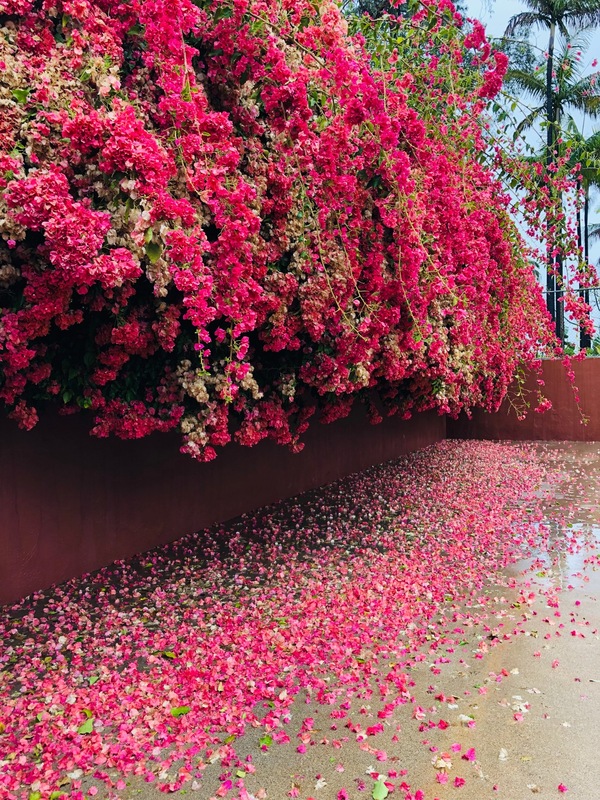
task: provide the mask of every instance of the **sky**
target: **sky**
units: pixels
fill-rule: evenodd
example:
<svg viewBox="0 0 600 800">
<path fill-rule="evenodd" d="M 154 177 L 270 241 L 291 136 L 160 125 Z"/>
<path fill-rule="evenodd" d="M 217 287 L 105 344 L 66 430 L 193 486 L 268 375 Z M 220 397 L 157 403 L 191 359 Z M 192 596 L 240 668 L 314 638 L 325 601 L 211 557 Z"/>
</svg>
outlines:
<svg viewBox="0 0 600 800">
<path fill-rule="evenodd" d="M 465 4 L 468 10 L 469 16 L 479 19 L 485 24 L 490 34 L 497 36 L 503 33 L 506 24 L 511 17 L 524 10 L 523 4 L 518 0 L 468 0 Z"/>
</svg>

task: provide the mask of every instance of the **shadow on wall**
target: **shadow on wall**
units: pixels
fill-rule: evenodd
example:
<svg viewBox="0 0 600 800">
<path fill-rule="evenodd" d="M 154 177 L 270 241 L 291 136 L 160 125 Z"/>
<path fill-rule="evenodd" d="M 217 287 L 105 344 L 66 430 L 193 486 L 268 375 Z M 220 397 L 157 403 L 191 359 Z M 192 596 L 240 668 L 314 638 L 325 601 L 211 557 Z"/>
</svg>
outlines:
<svg viewBox="0 0 600 800">
<path fill-rule="evenodd" d="M 362 409 L 357 409 L 351 416 L 330 425 L 314 425 L 307 433 L 305 450 L 296 455 L 268 441 L 251 448 L 229 446 L 212 462 L 203 465 L 179 453 L 180 436 L 158 434 L 138 441 L 100 440 L 88 436 L 86 420 L 76 417 L 45 418 L 30 432 L 19 431 L 11 420 L 0 419 L 0 604 L 12 602 L 37 590 L 166 543 L 211 524 L 300 493 L 444 439 L 447 421 L 433 412 L 419 415 L 408 421 L 390 417 L 376 427 L 369 424 Z"/>
</svg>

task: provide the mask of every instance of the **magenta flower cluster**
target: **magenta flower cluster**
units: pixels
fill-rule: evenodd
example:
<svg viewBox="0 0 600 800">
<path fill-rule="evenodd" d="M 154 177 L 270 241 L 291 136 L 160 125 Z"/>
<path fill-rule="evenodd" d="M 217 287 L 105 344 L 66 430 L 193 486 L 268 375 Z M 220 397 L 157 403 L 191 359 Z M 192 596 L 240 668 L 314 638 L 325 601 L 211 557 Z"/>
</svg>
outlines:
<svg viewBox="0 0 600 800">
<path fill-rule="evenodd" d="M 522 241 L 508 215 L 508 200 L 493 172 L 484 165 L 486 103 L 500 88 L 507 58 L 492 51 L 479 25 L 463 26 L 450 2 L 422 2 L 422 12 L 402 24 L 401 44 L 382 55 L 363 36 L 351 35 L 337 5 L 329 0 L 130 0 L 1 0 L 0 157 L 0 400 L 23 428 L 34 425 L 40 408 L 53 403 L 68 412 L 89 409 L 95 435 L 129 438 L 180 428 L 186 453 L 206 461 L 231 440 L 250 446 L 267 437 L 296 449 L 313 413 L 328 422 L 348 413 L 355 402 L 365 402 L 371 417 L 429 409 L 452 414 L 478 405 L 497 409 L 519 365 L 536 359 L 541 344 L 552 341 L 545 311 Z"/>
</svg>

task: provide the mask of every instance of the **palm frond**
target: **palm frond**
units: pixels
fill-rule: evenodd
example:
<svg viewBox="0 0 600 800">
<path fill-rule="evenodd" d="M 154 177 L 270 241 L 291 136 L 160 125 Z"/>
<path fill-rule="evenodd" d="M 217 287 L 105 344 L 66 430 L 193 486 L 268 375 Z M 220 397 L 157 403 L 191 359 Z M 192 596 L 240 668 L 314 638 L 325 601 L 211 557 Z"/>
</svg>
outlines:
<svg viewBox="0 0 600 800">
<path fill-rule="evenodd" d="M 598 159 L 600 164 L 600 131 L 596 131 L 595 133 L 591 134 L 588 138 L 584 140 L 584 145 L 586 149 L 590 152 L 595 154 Z"/>
<path fill-rule="evenodd" d="M 572 138 L 564 143 L 563 147 L 568 146 L 572 149 L 567 164 L 572 171 L 579 164 L 579 174 L 584 186 L 589 187 L 600 187 L 600 130 L 586 139 L 578 131 L 575 123 L 571 118 L 569 128 Z"/>
<path fill-rule="evenodd" d="M 515 136 L 519 136 L 526 130 L 532 127 L 540 117 L 543 117 L 545 110 L 545 106 L 543 105 L 531 110 L 518 124 L 515 129 Z"/>
<path fill-rule="evenodd" d="M 563 37 L 566 39 L 568 39 L 570 35 L 569 29 L 567 25 L 563 19 L 559 19 L 554 21 Z"/>
<path fill-rule="evenodd" d="M 509 69 L 506 74 L 505 80 L 515 85 L 519 90 L 532 96 L 538 99 L 545 99 L 546 95 L 546 86 L 545 77 L 540 74 L 531 73 L 518 69 Z"/>
<path fill-rule="evenodd" d="M 537 27 L 550 27 L 551 22 L 551 18 L 542 13 L 530 12 L 521 12 L 510 19 L 505 29 L 504 37 L 512 37 L 515 33 Z"/>
<path fill-rule="evenodd" d="M 565 11 L 562 18 L 566 26 L 577 28 L 579 30 L 587 28 L 600 26 L 600 3 L 590 0 L 587 2 L 573 3 L 573 8 Z"/>
<path fill-rule="evenodd" d="M 567 82 L 559 86 L 559 90 L 556 96 L 556 102 L 558 107 L 562 107 L 569 106 L 594 118 L 600 116 L 600 95 L 599 88 L 600 72 L 596 72 L 571 83 Z"/>
</svg>

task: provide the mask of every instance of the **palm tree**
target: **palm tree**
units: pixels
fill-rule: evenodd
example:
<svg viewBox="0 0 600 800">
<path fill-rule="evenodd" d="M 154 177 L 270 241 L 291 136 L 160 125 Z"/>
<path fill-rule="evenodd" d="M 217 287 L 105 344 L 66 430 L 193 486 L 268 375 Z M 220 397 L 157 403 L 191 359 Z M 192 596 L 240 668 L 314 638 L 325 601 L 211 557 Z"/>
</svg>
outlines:
<svg viewBox="0 0 600 800">
<path fill-rule="evenodd" d="M 567 147 L 572 151 L 568 164 L 573 170 L 577 164 L 581 165 L 578 174 L 578 188 L 584 189 L 583 228 L 580 214 L 578 218 L 579 243 L 585 254 L 585 259 L 589 259 L 589 188 L 597 183 L 598 177 L 597 155 L 600 142 L 600 134 L 595 134 L 586 141 L 580 133 L 571 112 L 575 111 L 593 118 L 600 116 L 600 95 L 598 85 L 600 71 L 587 76 L 582 76 L 577 53 L 582 40 L 573 37 L 566 41 L 556 60 L 556 71 L 553 83 L 553 102 L 556 130 L 561 132 L 560 144 L 556 143 L 553 155 L 564 152 Z M 507 77 L 513 86 L 532 97 L 537 103 L 515 128 L 518 136 L 541 119 L 546 120 L 546 82 L 540 69 L 530 71 L 518 69 L 508 71 Z M 549 264 L 548 277 L 548 296 L 549 308 L 556 316 L 558 335 L 564 324 L 562 306 L 558 301 L 563 292 L 560 279 L 557 286 L 551 263 Z M 583 330 L 580 337 L 582 347 L 590 345 Z M 583 295 L 587 302 L 589 291 L 585 288 Z M 562 268 L 559 274 L 562 279 Z"/>
<path fill-rule="evenodd" d="M 553 95 L 553 108 L 555 133 L 559 133 L 566 124 L 574 134 L 577 126 L 571 112 L 577 112 L 595 118 L 600 116 L 600 70 L 583 77 L 577 54 L 587 43 L 581 38 L 569 37 L 556 58 L 556 68 L 552 85 Z M 530 96 L 536 104 L 515 128 L 517 136 L 540 121 L 547 122 L 547 105 L 546 98 L 547 90 L 546 79 L 538 66 L 532 71 L 520 68 L 507 70 L 506 80 L 523 93 Z M 553 155 L 557 152 L 555 144 Z"/>
<path fill-rule="evenodd" d="M 587 28 L 600 26 L 600 0 L 522 0 L 530 10 L 518 14 L 510 19 L 504 34 L 506 38 L 511 38 L 521 31 L 529 31 L 535 28 L 544 28 L 548 30 L 549 36 L 546 61 L 545 102 L 547 129 L 547 165 L 552 163 L 554 148 L 557 137 L 557 125 L 555 96 L 553 85 L 555 44 L 557 30 L 568 40 L 571 36 L 570 29 L 580 31 Z"/>
<path fill-rule="evenodd" d="M 510 38 L 520 32 L 540 28 L 548 30 L 548 37 L 544 90 L 544 103 L 547 134 L 545 160 L 547 169 L 551 169 L 556 157 L 556 145 L 558 138 L 558 111 L 554 81 L 555 48 L 557 33 L 561 34 L 568 40 L 571 31 L 600 26 L 600 0 L 522 0 L 528 10 L 520 13 L 511 18 L 505 31 L 505 37 Z M 562 340 L 564 333 L 564 321 L 562 311 L 562 304 L 557 304 L 558 296 L 557 286 L 561 285 L 563 274 L 562 260 L 555 261 L 550 255 L 547 272 L 547 301 L 549 310 L 555 320 L 557 336 Z"/>
</svg>

